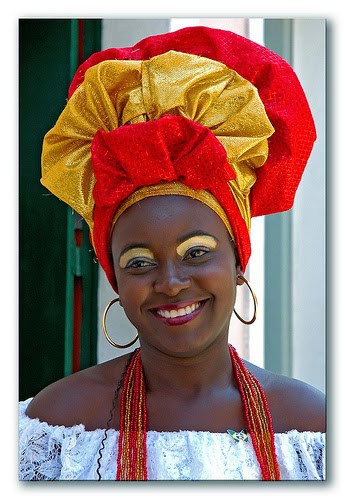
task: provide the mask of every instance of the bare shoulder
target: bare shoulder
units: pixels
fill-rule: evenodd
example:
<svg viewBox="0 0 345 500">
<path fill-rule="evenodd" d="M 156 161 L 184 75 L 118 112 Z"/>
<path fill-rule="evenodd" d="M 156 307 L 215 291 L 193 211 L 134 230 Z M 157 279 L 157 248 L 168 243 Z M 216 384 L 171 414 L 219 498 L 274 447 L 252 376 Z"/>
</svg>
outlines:
<svg viewBox="0 0 345 500">
<path fill-rule="evenodd" d="M 304 382 L 268 371 L 251 364 L 252 363 L 244 362 L 251 372 L 258 380 L 263 387 L 272 416 L 274 431 L 278 433 L 295 429 L 301 432 L 306 431 L 321 432 L 325 432 L 326 428 L 326 418 L 325 395 L 320 391 L 314 387 Z"/>
<path fill-rule="evenodd" d="M 92 430 L 98 428 L 104 428 L 109 417 L 115 390 L 123 374 L 129 355 L 125 355 L 112 360 L 86 369 L 61 379 L 46 387 L 33 398 L 28 407 L 26 413 L 28 417 L 35 418 L 52 425 L 62 425 L 68 427 L 80 424 L 85 425 L 86 430 Z"/>
</svg>

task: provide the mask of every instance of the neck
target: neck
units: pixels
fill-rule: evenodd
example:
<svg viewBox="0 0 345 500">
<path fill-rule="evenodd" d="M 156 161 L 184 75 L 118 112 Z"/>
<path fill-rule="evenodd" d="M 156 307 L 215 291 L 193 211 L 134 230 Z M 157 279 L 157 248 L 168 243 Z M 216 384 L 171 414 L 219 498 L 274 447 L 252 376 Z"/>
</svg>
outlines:
<svg viewBox="0 0 345 500">
<path fill-rule="evenodd" d="M 148 393 L 178 393 L 181 397 L 188 396 L 194 396 L 204 394 L 210 391 L 224 389 L 235 385 L 232 365 L 228 347 L 227 336 L 223 338 L 218 339 L 211 345 L 192 356 L 188 357 L 179 357 L 175 355 L 167 354 L 148 344 L 143 343 L 141 347 L 141 355 L 146 384 L 146 389 Z"/>
</svg>

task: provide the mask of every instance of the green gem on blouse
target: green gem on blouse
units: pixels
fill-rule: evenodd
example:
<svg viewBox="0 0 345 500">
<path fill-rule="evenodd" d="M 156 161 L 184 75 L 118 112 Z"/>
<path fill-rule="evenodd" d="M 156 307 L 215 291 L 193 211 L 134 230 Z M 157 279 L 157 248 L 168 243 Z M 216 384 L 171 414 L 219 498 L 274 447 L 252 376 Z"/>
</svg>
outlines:
<svg viewBox="0 0 345 500">
<path fill-rule="evenodd" d="M 231 435 L 235 442 L 239 442 L 241 440 L 245 442 L 249 441 L 248 440 L 248 432 L 245 430 L 241 430 L 240 432 L 236 432 L 228 429 L 227 432 Z"/>
</svg>

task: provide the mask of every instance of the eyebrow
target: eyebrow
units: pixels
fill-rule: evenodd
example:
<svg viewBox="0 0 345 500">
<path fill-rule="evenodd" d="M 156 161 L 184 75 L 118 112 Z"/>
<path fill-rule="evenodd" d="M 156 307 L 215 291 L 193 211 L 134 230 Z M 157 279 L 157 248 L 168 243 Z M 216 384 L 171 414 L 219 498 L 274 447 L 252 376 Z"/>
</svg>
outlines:
<svg viewBox="0 0 345 500">
<path fill-rule="evenodd" d="M 148 249 L 149 251 L 149 246 L 142 243 L 134 243 L 125 247 L 121 252 L 119 256 L 119 259 L 127 252 L 130 250 L 139 248 L 144 249 Z"/>
<path fill-rule="evenodd" d="M 179 244 L 193 237 L 198 236 L 207 236 L 212 238 L 219 242 L 219 241 L 215 236 L 204 231 L 199 230 L 195 230 L 179 238 L 178 239 L 177 241 Z"/>
<path fill-rule="evenodd" d="M 135 246 L 132 248 L 127 248 L 127 249 L 123 251 L 118 260 L 119 265 L 123 268 L 126 267 L 127 261 L 131 260 L 140 256 L 151 259 L 155 258 L 151 250 L 147 247 L 142 245 L 143 246 L 137 247 L 139 246 Z"/>
</svg>

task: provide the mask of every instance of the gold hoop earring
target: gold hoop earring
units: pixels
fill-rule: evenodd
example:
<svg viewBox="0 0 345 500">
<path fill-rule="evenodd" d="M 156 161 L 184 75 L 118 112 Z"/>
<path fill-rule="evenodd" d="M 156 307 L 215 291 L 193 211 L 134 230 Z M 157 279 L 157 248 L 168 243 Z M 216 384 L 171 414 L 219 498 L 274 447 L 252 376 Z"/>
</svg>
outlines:
<svg viewBox="0 0 345 500">
<path fill-rule="evenodd" d="M 116 299 L 111 300 L 105 309 L 102 318 L 102 327 L 105 337 L 109 343 L 113 346 L 117 348 L 123 349 L 132 346 L 138 339 L 138 333 L 136 336 L 132 341 L 127 344 L 123 345 L 118 344 L 111 339 L 107 331 L 106 326 L 106 317 L 108 312 L 110 308 L 114 303 L 119 302 L 119 298 L 114 298 Z"/>
<path fill-rule="evenodd" d="M 256 320 L 257 306 L 257 298 L 250 285 L 249 284 L 248 280 L 243 276 L 239 274 L 235 278 L 242 280 L 242 282 L 246 284 L 248 287 L 251 293 L 253 299 L 254 305 L 254 312 L 253 317 L 251 320 L 247 321 L 240 317 L 234 308 L 234 312 L 238 319 L 243 323 L 248 325 L 252 324 Z"/>
</svg>

